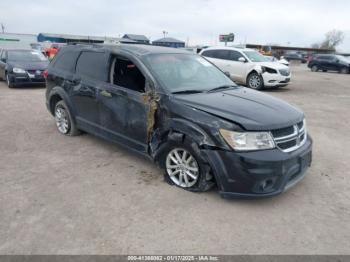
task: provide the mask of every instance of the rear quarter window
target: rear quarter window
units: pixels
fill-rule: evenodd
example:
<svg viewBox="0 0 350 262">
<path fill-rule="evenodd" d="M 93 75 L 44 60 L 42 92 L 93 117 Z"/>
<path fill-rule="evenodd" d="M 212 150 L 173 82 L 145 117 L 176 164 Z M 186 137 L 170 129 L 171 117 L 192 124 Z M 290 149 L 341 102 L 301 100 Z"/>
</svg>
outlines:
<svg viewBox="0 0 350 262">
<path fill-rule="evenodd" d="M 108 57 L 106 53 L 102 52 L 87 51 L 83 51 L 79 57 L 77 62 L 76 69 L 76 74 L 98 80 L 107 82 L 108 80 Z"/>
<path fill-rule="evenodd" d="M 74 72 L 76 63 L 76 61 L 80 53 L 76 51 L 67 51 L 63 52 L 60 52 L 57 56 L 53 63 L 54 68 L 60 69 L 65 71 Z"/>
</svg>

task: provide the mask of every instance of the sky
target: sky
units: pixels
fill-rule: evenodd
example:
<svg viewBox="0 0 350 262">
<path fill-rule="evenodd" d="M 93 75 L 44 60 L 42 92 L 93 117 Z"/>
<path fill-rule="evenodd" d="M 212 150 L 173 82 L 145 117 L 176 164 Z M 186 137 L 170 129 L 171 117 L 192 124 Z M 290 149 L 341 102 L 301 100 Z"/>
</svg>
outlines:
<svg viewBox="0 0 350 262">
<path fill-rule="evenodd" d="M 36 0 L 13 0 L 0 2 L 0 21 L 5 27 L 5 32 L 37 34 L 41 32 L 73 34 L 97 36 L 107 36 L 122 37 L 124 33 L 143 34 L 153 40 L 163 37 L 163 31 L 168 32 L 167 36 L 177 38 L 184 41 L 190 45 L 218 45 L 218 34 L 232 33 L 236 35 L 234 44 L 254 43 L 252 44 L 273 44 L 308 47 L 313 43 L 322 41 L 326 32 L 333 29 L 342 30 L 345 34 L 344 42 L 338 47 L 339 51 L 350 52 L 350 1 L 346 0 L 303 0 L 291 0 L 287 1 L 279 0 L 186 0 L 89 0 L 62 0 L 58 1 Z"/>
</svg>

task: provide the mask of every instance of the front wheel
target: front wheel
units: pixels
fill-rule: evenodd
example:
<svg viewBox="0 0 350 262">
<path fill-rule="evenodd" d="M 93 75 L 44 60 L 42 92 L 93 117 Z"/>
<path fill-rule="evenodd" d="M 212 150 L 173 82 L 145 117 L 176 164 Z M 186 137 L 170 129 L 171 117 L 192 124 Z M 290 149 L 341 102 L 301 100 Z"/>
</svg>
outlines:
<svg viewBox="0 0 350 262">
<path fill-rule="evenodd" d="M 205 160 L 198 147 L 195 143 L 185 139 L 184 143 L 178 142 L 169 142 L 161 160 L 161 165 L 165 170 L 165 175 L 166 179 L 169 183 L 186 190 L 197 192 L 203 192 L 209 190 L 214 184 L 209 165 Z"/>
<path fill-rule="evenodd" d="M 340 73 L 343 74 L 348 74 L 349 72 L 349 68 L 343 67 L 342 69 L 341 67 Z"/>
<path fill-rule="evenodd" d="M 6 74 L 6 83 L 9 88 L 15 87 L 14 86 L 14 85 L 8 74 Z"/>
<path fill-rule="evenodd" d="M 319 69 L 317 65 L 313 65 L 311 68 L 312 73 L 313 72 L 317 72 Z"/>
<path fill-rule="evenodd" d="M 250 74 L 249 75 L 247 79 L 247 86 L 250 88 L 259 90 L 263 88 L 264 85 L 262 76 L 255 72 L 254 72 Z"/>
</svg>

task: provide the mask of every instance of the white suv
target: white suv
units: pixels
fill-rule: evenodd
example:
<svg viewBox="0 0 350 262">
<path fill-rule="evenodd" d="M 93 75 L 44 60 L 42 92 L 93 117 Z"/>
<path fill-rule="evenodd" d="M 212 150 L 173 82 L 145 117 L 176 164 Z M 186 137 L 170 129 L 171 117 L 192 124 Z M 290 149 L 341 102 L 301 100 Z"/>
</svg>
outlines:
<svg viewBox="0 0 350 262">
<path fill-rule="evenodd" d="M 205 57 L 223 71 L 229 73 L 231 78 L 236 82 L 247 86 L 254 89 L 261 89 L 265 87 L 274 87 L 285 86 L 290 82 L 291 75 L 289 67 L 279 63 L 268 61 L 270 60 L 253 49 L 226 47 L 210 47 L 212 48 L 207 48 L 201 51 L 200 54 Z"/>
</svg>

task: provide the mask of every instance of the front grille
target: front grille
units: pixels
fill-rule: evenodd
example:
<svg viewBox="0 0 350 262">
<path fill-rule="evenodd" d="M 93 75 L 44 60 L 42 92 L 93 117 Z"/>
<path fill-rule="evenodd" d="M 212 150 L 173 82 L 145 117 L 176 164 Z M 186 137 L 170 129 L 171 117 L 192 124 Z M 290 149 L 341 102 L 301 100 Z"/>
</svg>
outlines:
<svg viewBox="0 0 350 262">
<path fill-rule="evenodd" d="M 27 72 L 31 74 L 35 74 L 40 75 L 42 72 L 42 70 L 27 70 Z"/>
<path fill-rule="evenodd" d="M 284 128 L 273 130 L 271 132 L 277 147 L 284 152 L 290 152 L 295 150 L 302 146 L 305 142 L 307 137 L 306 129 L 305 120 L 291 126 Z"/>
<path fill-rule="evenodd" d="M 282 76 L 289 76 L 290 72 L 289 69 L 280 69 L 279 71 Z"/>
</svg>

